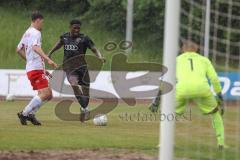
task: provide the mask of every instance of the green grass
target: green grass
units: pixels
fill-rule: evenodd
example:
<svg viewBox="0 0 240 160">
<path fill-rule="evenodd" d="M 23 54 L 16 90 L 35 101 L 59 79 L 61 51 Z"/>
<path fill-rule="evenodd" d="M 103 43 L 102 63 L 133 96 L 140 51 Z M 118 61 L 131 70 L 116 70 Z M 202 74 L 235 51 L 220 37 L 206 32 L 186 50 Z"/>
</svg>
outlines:
<svg viewBox="0 0 240 160">
<path fill-rule="evenodd" d="M 0 42 L 1 46 L 0 55 L 0 69 L 25 69 L 25 62 L 16 54 L 15 49 L 23 34 L 30 24 L 29 16 L 32 9 L 31 8 L 27 9 L 20 6 L 8 7 L 10 6 L 0 6 L 0 36 Z M 118 49 L 110 52 L 104 50 L 104 46 L 107 42 L 112 41 L 116 42 L 117 44 L 121 41 L 125 39 L 125 35 L 122 33 L 115 32 L 99 26 L 93 24 L 90 19 L 83 18 L 82 32 L 90 36 L 96 44 L 97 48 L 103 53 L 107 60 L 103 67 L 103 70 L 111 70 L 111 60 L 113 55 L 118 52 L 122 51 Z M 128 54 L 128 58 L 129 62 L 153 62 L 162 63 L 162 55 L 163 49 L 160 41 L 156 41 L 152 42 L 146 41 L 148 35 L 133 34 L 133 53 Z M 76 17 L 69 14 L 65 14 L 59 15 L 51 13 L 47 13 L 43 11 L 45 18 L 44 27 L 42 33 L 43 44 L 43 48 L 46 53 L 49 51 L 59 38 L 60 35 L 68 31 L 68 24 L 69 20 Z M 224 67 L 225 65 L 225 59 L 219 58 L 215 65 L 217 71 L 237 71 L 239 66 L 237 61 L 230 61 L 228 68 Z M 57 51 L 53 57 L 53 58 L 58 64 L 62 64 L 63 50 Z M 87 54 L 92 54 L 89 50 Z M 77 17 L 81 19 L 83 17 Z"/>
<path fill-rule="evenodd" d="M 159 122 L 155 121 L 141 122 L 137 122 L 136 118 L 132 121 L 121 120 L 120 115 L 127 113 L 136 113 L 140 112 L 145 113 L 149 113 L 145 105 L 138 105 L 135 107 L 129 107 L 125 104 L 121 104 L 114 110 L 108 114 L 109 124 L 104 127 L 97 127 L 90 121 L 83 124 L 79 122 L 70 122 L 59 120 L 54 113 L 54 109 L 57 102 L 51 102 L 44 105 L 37 115 L 43 124 L 41 127 L 36 127 L 31 125 L 25 126 L 21 126 L 15 114 L 22 109 L 27 103 L 26 101 L 4 102 L 0 102 L 0 115 L 1 119 L 0 124 L 0 150 L 68 150 L 87 149 L 104 148 L 125 149 L 140 152 L 154 156 L 157 156 L 158 152 L 158 147 L 157 149 L 159 134 Z M 177 160 L 186 158 L 188 160 L 195 160 L 199 159 L 204 160 L 213 160 L 217 159 L 224 160 L 234 160 L 240 158 L 240 141 L 239 108 L 232 107 L 227 109 L 225 117 L 226 143 L 231 147 L 222 152 L 218 151 L 215 138 L 214 131 L 211 126 L 211 118 L 208 116 L 203 116 L 199 111 L 194 108 L 192 110 L 192 120 L 179 122 L 176 123 L 176 138 L 175 153 Z M 74 103 L 70 110 L 73 112 L 78 112 L 78 104 Z M 90 106 L 95 107 L 95 105 Z"/>
<path fill-rule="evenodd" d="M 214 159 L 223 160 L 236 160 L 240 158 L 240 152 L 239 154 L 240 146 L 240 127 L 239 123 L 240 117 L 239 118 L 240 109 L 235 106 L 230 106 L 227 110 L 224 116 L 225 134 L 226 143 L 230 148 L 226 149 L 221 153 L 217 148 L 217 144 L 214 131 L 212 127 L 211 118 L 210 116 L 203 116 L 199 111 L 194 108 L 191 110 L 193 111 L 192 116 L 192 121 L 177 122 L 176 125 L 177 126 L 176 133 L 176 144 L 175 153 L 177 157 L 186 158 L 193 160 L 197 159 L 206 160 L 216 160 Z"/>
<path fill-rule="evenodd" d="M 0 55 L 0 68 L 21 69 L 25 69 L 25 62 L 16 54 L 15 49 L 23 34 L 30 24 L 30 18 L 29 20 L 30 11 L 16 6 L 12 8 L 0 6 L 0 29 L 1 27 L 0 34 L 1 34 L 0 41 L 1 46 Z M 68 24 L 71 19 L 76 18 L 66 14 L 58 15 L 51 13 L 47 13 L 43 11 L 44 17 L 45 15 L 44 25 L 42 33 L 43 50 L 47 53 L 59 39 L 60 35 L 64 33 L 69 31 L 69 26 Z M 107 42 L 112 41 L 116 42 L 117 44 L 122 40 L 124 40 L 125 35 L 116 32 L 110 31 L 95 25 L 92 25 L 89 20 L 83 21 L 82 32 L 90 36 L 96 44 L 99 49 L 107 59 L 107 63 L 103 67 L 104 70 L 110 70 L 111 58 L 115 53 L 120 51 L 119 49 L 109 52 L 104 50 L 104 46 Z M 147 62 L 156 62 L 161 63 L 162 54 L 162 49 L 157 46 L 153 47 L 154 45 L 147 42 L 143 39 L 135 38 L 139 36 L 134 36 L 134 44 L 133 53 L 129 55 L 129 60 L 133 62 L 140 62 L 144 61 Z M 57 63 L 61 64 L 63 55 L 63 49 L 56 52 L 53 58 Z M 87 54 L 92 54 L 90 50 Z"/>
<path fill-rule="evenodd" d="M 60 120 L 55 116 L 54 111 L 55 103 L 49 103 L 44 106 L 39 113 L 38 116 L 41 120 L 43 124 L 41 127 L 36 127 L 31 125 L 27 126 L 21 126 L 16 116 L 17 111 L 20 111 L 27 102 L 0 102 L 0 114 L 1 118 L 0 127 L 0 150 L 15 150 L 24 149 L 28 150 L 32 149 L 37 150 L 56 149 L 54 150 L 69 149 L 94 148 L 120 148 L 141 151 L 151 154 L 157 155 L 158 135 L 159 122 L 127 122 L 119 118 L 120 115 L 128 110 L 131 112 L 142 111 L 146 111 L 145 106 L 135 107 L 131 108 L 123 105 L 121 105 L 109 115 L 108 114 L 109 121 L 108 125 L 104 127 L 95 126 L 90 120 L 82 125 L 79 121 L 75 122 L 69 122 Z M 73 112 L 80 110 L 76 103 L 71 108 Z"/>
</svg>

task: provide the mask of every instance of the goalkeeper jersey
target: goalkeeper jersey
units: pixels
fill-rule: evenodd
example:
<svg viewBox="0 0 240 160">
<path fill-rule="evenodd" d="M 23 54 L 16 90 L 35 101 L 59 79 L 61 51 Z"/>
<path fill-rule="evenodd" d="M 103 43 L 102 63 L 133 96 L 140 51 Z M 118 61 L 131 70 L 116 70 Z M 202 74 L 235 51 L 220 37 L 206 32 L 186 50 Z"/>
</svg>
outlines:
<svg viewBox="0 0 240 160">
<path fill-rule="evenodd" d="M 204 96 L 204 95 L 209 93 L 210 91 L 210 87 L 208 81 L 209 79 L 213 87 L 215 92 L 217 93 L 221 92 L 221 85 L 216 72 L 214 68 L 209 59 L 197 53 L 193 52 L 187 52 L 182 54 L 177 57 L 177 66 L 176 71 L 177 83 L 176 87 L 178 96 L 179 95 L 183 95 L 192 97 L 197 96 Z"/>
</svg>

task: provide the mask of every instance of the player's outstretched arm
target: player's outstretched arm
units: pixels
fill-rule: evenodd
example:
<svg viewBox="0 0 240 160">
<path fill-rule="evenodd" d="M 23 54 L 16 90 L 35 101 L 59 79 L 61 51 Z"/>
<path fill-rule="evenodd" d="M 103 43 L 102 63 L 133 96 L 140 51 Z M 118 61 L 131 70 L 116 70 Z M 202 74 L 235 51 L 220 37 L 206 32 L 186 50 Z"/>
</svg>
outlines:
<svg viewBox="0 0 240 160">
<path fill-rule="evenodd" d="M 106 62 L 106 60 L 102 55 L 99 50 L 95 47 L 92 47 L 91 49 L 94 54 L 104 63 Z"/>
<path fill-rule="evenodd" d="M 207 77 L 208 77 L 210 81 L 213 86 L 215 93 L 221 93 L 222 88 L 217 74 L 213 66 L 210 61 L 210 60 L 207 59 L 208 66 L 207 71 Z"/>
<path fill-rule="evenodd" d="M 33 47 L 34 52 L 35 52 L 40 55 L 43 59 L 48 61 L 48 64 L 55 68 L 57 68 L 57 64 L 53 61 L 43 52 L 42 48 L 36 45 L 34 46 Z"/>
<path fill-rule="evenodd" d="M 207 76 L 210 80 L 210 81 L 213 86 L 214 90 L 217 95 L 216 100 L 217 98 L 218 105 L 220 108 L 221 115 L 225 114 L 224 113 L 224 106 L 222 92 L 222 88 L 217 74 L 213 66 L 210 61 L 209 59 L 208 62 Z"/>
<path fill-rule="evenodd" d="M 60 39 L 50 51 L 48 54 L 48 57 L 51 58 L 52 54 L 57 50 L 61 48 L 63 45 Z"/>
</svg>

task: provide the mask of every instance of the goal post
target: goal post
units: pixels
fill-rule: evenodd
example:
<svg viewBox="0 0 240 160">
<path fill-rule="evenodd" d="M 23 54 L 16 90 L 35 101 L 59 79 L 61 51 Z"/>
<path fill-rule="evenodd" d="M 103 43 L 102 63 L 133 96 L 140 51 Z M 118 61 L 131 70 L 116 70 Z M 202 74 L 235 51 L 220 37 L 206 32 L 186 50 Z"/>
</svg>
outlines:
<svg viewBox="0 0 240 160">
<path fill-rule="evenodd" d="M 239 90 L 240 86 L 240 76 L 239 72 L 240 64 L 240 45 L 239 41 L 240 33 L 240 0 L 178 0 L 166 0 L 164 45 L 163 64 L 168 68 L 168 72 L 163 78 L 174 86 L 175 82 L 175 76 L 176 58 L 180 40 L 189 40 L 199 44 L 199 49 L 198 53 L 207 57 L 213 65 L 217 73 L 222 86 L 222 91 L 225 107 L 225 112 L 223 116 L 225 134 L 225 141 L 226 147 L 223 152 L 219 152 L 218 148 L 217 137 L 214 126 L 212 126 L 212 115 L 203 115 L 201 111 L 197 105 L 193 103 L 188 104 L 184 114 L 185 118 L 181 119 L 176 118 L 174 122 L 166 120 L 160 122 L 160 143 L 159 156 L 160 160 L 187 159 L 239 159 L 240 155 L 238 151 L 240 148 L 239 138 L 240 127 L 239 123 L 240 119 L 240 94 Z M 173 114 L 175 110 L 175 90 L 161 97 L 161 108 L 161 116 Z"/>
<path fill-rule="evenodd" d="M 127 14 L 126 19 L 126 41 L 131 42 L 133 41 L 133 16 L 134 0 L 127 0 L 127 12 L 126 16 Z M 126 51 L 129 53 L 133 52 L 132 51 L 132 47 L 131 47 Z"/>
<path fill-rule="evenodd" d="M 211 8 L 211 0 L 206 0 L 206 5 L 205 20 L 205 29 L 204 44 L 204 56 L 208 57 L 209 55 L 209 42 L 210 42 L 209 38 L 210 34 L 210 22 L 211 10 L 210 12 Z"/>
<path fill-rule="evenodd" d="M 179 21 L 180 15 L 180 1 L 182 0 L 166 0 L 165 19 L 164 44 L 163 65 L 168 68 L 168 72 L 164 75 L 163 79 L 168 82 L 175 86 L 176 68 L 176 57 L 178 53 L 179 49 L 179 32 L 180 24 L 179 26 L 180 20 Z M 162 160 L 173 160 L 174 154 L 173 155 L 174 141 L 174 135 L 175 121 L 173 120 L 171 121 L 165 120 L 160 122 L 160 140 L 159 159 Z M 174 114 L 175 110 L 175 87 L 173 87 L 173 90 L 167 94 L 163 95 L 162 94 L 161 109 L 161 114 L 167 115 L 171 115 Z"/>
</svg>

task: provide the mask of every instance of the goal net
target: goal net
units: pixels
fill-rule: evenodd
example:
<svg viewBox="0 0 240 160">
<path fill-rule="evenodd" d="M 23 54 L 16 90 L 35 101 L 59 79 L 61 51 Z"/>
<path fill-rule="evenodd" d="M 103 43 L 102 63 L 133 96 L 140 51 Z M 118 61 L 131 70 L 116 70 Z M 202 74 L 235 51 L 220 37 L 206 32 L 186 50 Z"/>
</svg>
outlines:
<svg viewBox="0 0 240 160">
<path fill-rule="evenodd" d="M 207 0 L 182 0 L 181 9 L 181 38 L 188 38 L 194 40 L 200 44 L 200 52 L 204 55 L 204 44 L 207 39 L 206 35 L 209 35 L 209 46 L 208 50 L 210 59 L 217 69 L 223 71 L 233 71 L 238 69 L 240 65 L 240 60 L 239 56 L 240 46 L 240 1 L 236 0 L 210 0 L 210 14 L 207 13 Z M 205 34 L 206 29 L 207 17 L 210 16 L 209 20 L 211 21 L 207 24 L 209 28 L 209 33 Z"/>
<path fill-rule="evenodd" d="M 239 71 L 240 67 L 240 0 L 181 0 L 180 23 L 180 40 L 190 39 L 200 44 L 199 52 L 209 58 L 217 71 L 223 87 L 223 91 L 225 107 L 225 113 L 223 117 L 225 130 L 225 142 L 228 147 L 221 151 L 218 150 L 215 133 L 212 124 L 211 115 L 203 115 L 199 109 L 194 105 L 190 104 L 185 114 L 185 117 L 177 121 L 176 121 L 174 154 L 176 159 L 181 159 L 188 160 L 192 159 L 211 160 L 220 159 L 225 160 L 236 159 L 240 159 L 240 100 L 240 75 Z"/>
</svg>

